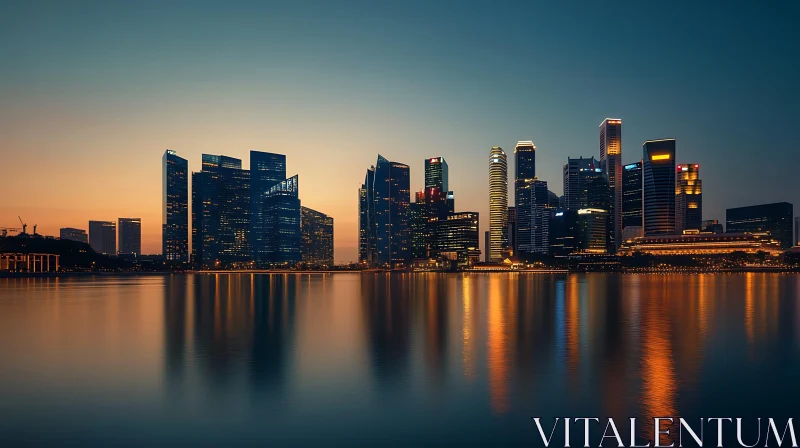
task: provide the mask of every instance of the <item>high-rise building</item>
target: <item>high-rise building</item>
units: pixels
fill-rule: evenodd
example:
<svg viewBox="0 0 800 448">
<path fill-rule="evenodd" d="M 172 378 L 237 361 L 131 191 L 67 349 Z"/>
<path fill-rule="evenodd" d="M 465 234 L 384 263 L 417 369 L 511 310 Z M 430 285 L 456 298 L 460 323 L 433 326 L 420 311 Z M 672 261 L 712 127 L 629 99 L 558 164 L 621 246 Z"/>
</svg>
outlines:
<svg viewBox="0 0 800 448">
<path fill-rule="evenodd" d="M 531 200 L 532 196 L 531 187 L 535 178 L 535 164 L 536 148 L 532 141 L 519 141 L 514 150 L 515 167 L 514 186 L 514 196 L 516 215 L 516 233 L 512 247 L 518 255 L 532 253 L 531 240 L 533 221 Z"/>
<path fill-rule="evenodd" d="M 264 242 L 266 251 L 263 263 L 270 267 L 283 266 L 292 266 L 302 261 L 301 208 L 299 194 L 299 183 L 298 176 L 296 175 L 271 187 L 266 193 L 263 203 L 265 219 L 264 224 Z"/>
<path fill-rule="evenodd" d="M 300 226 L 302 242 L 302 261 L 307 264 L 321 266 L 332 266 L 334 263 L 334 225 L 333 218 L 325 214 L 306 207 L 300 207 Z"/>
<path fill-rule="evenodd" d="M 478 261 L 480 255 L 479 242 L 479 214 L 475 212 L 461 212 L 450 214 L 443 218 L 436 217 L 431 219 L 432 228 L 435 235 L 435 249 L 438 259 L 456 261 L 462 265 L 470 265 Z"/>
<path fill-rule="evenodd" d="M 676 149 L 675 139 L 650 140 L 643 144 L 643 214 L 644 236 L 665 235 L 671 235 L 676 233 L 675 219 Z"/>
<path fill-rule="evenodd" d="M 613 198 L 609 187 L 607 178 L 604 176 L 599 176 L 590 180 L 587 184 L 587 209 L 594 210 L 604 210 L 607 212 L 604 216 L 608 221 L 606 225 L 606 244 L 608 253 L 614 253 L 612 230 L 613 232 L 612 219 L 610 212 L 612 208 L 611 202 Z M 599 219 L 596 216 L 591 219 Z"/>
<path fill-rule="evenodd" d="M 592 157 L 586 158 L 580 157 L 578 158 L 569 158 L 563 168 L 564 207 L 569 210 L 576 210 L 587 207 L 587 185 L 592 179 L 604 175 L 599 162 Z"/>
<path fill-rule="evenodd" d="M 424 163 L 425 171 L 425 188 L 438 188 L 446 194 L 449 190 L 448 175 L 448 165 L 443 157 L 435 157 L 426 159 Z"/>
<path fill-rule="evenodd" d="M 175 151 L 166 150 L 162 158 L 162 254 L 167 261 L 174 262 L 189 262 L 189 180 L 188 161 L 178 156 Z"/>
<path fill-rule="evenodd" d="M 490 258 L 489 247 L 490 249 L 490 230 L 489 232 L 488 230 L 484 232 L 484 262 L 488 263 L 491 261 Z"/>
<path fill-rule="evenodd" d="M 635 237 L 642 236 L 642 190 L 643 186 L 642 173 L 642 161 L 624 165 L 622 173 L 622 188 L 623 192 L 622 219 L 623 234 L 627 233 L 624 229 L 629 228 L 628 234 Z M 623 236 L 623 240 L 628 239 Z"/>
<path fill-rule="evenodd" d="M 621 162 L 622 154 L 621 134 L 622 120 L 606 118 L 600 125 L 600 159 L 604 174 L 608 182 L 609 192 L 611 196 L 609 213 L 612 230 L 609 232 L 611 236 L 610 247 L 614 252 L 621 240 L 622 220 L 622 196 L 623 192 L 622 181 L 622 166 Z"/>
<path fill-rule="evenodd" d="M 677 176 L 675 189 L 676 197 L 676 233 L 682 233 L 683 230 L 696 229 L 700 229 L 702 224 L 702 181 L 699 177 L 699 164 L 681 164 L 677 166 L 676 176 Z"/>
<path fill-rule="evenodd" d="M 550 249 L 550 255 L 554 257 L 566 257 L 576 252 L 579 246 L 580 240 L 578 221 L 578 210 L 551 209 L 549 228 L 550 233 L 549 237 Z"/>
<path fill-rule="evenodd" d="M 588 254 L 604 254 L 608 252 L 608 224 L 610 221 L 607 210 L 587 208 L 579 210 L 577 212 L 578 233 L 579 237 L 577 252 Z"/>
<path fill-rule="evenodd" d="M 507 226 L 508 189 L 507 157 L 503 149 L 497 146 L 493 146 L 490 152 L 489 167 L 489 192 L 490 204 L 489 208 L 490 234 L 490 246 L 487 250 L 489 253 L 490 262 L 502 261 L 502 253 L 507 245 L 507 241 L 503 241 L 503 233 Z"/>
<path fill-rule="evenodd" d="M 375 209 L 374 190 L 375 170 L 374 166 L 367 170 L 364 182 L 359 189 L 359 262 L 369 265 L 373 265 L 377 262 L 376 255 L 376 235 L 377 225 L 375 219 Z"/>
<path fill-rule="evenodd" d="M 74 241 L 84 243 L 88 243 L 88 236 L 86 231 L 82 229 L 72 228 L 60 228 L 60 239 L 65 240 Z"/>
<path fill-rule="evenodd" d="M 89 221 L 89 243 L 92 249 L 99 254 L 112 255 L 117 255 L 116 244 L 116 224 L 112 221 Z"/>
<path fill-rule="evenodd" d="M 405 266 L 410 260 L 409 212 L 410 200 L 410 170 L 408 165 L 389 161 L 379 154 L 375 172 L 374 189 L 376 233 L 376 245 L 377 265 L 384 267 L 398 267 Z"/>
<path fill-rule="evenodd" d="M 141 218 L 118 218 L 118 250 L 119 254 L 132 255 L 141 256 Z"/>
<path fill-rule="evenodd" d="M 425 206 L 424 191 L 416 192 L 416 201 L 410 204 L 409 209 L 409 227 L 411 247 L 411 259 L 426 259 L 430 257 L 430 240 L 428 216 Z"/>
<path fill-rule="evenodd" d="M 264 205 L 267 192 L 274 186 L 286 180 L 286 155 L 250 150 L 250 228 L 252 260 L 262 267 L 270 264 L 267 254 L 269 250 L 266 241 L 267 237 L 265 229 L 270 217 L 266 216 Z"/>
<path fill-rule="evenodd" d="M 516 234 L 517 230 L 516 223 L 516 207 L 507 207 L 507 225 L 504 232 L 503 236 L 503 240 L 508 242 L 508 247 L 504 249 L 510 248 L 515 254 L 517 250 L 517 245 Z"/>
<path fill-rule="evenodd" d="M 792 248 L 792 228 L 793 204 L 785 202 L 775 203 L 726 209 L 726 233 L 751 233 L 755 234 L 768 233 L 772 238 L 780 243 L 781 248 Z"/>
<path fill-rule="evenodd" d="M 549 219 L 550 215 L 549 204 L 549 192 L 547 182 L 534 178 L 530 183 L 530 211 L 529 248 L 529 253 L 544 255 L 549 254 Z"/>
<path fill-rule="evenodd" d="M 251 197 L 250 182 L 250 171 L 241 169 L 241 160 L 225 156 L 202 154 L 202 172 L 192 173 L 192 242 L 194 263 L 202 267 L 229 267 L 249 265 L 252 260 L 252 253 L 250 243 L 250 201 Z"/>
</svg>

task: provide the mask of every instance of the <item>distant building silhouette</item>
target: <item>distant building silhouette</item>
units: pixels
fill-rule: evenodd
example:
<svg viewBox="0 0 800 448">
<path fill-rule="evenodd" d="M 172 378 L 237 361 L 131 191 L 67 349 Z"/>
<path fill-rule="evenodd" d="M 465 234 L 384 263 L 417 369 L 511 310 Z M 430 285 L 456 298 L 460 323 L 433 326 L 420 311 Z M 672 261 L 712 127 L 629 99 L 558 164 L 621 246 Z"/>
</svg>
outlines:
<svg viewBox="0 0 800 448">
<path fill-rule="evenodd" d="M 162 253 L 167 261 L 180 262 L 189 262 L 189 176 L 187 160 L 180 157 L 173 150 L 166 150 L 162 158 Z"/>
<path fill-rule="evenodd" d="M 719 234 L 724 233 L 723 225 L 717 220 L 715 219 L 713 220 L 706 220 L 702 221 L 701 228 L 701 232 Z"/>
<path fill-rule="evenodd" d="M 508 196 L 508 186 L 507 157 L 502 148 L 496 146 L 491 148 L 489 163 L 489 197 L 490 245 L 487 249 L 490 261 L 495 262 L 502 261 L 502 254 L 509 242 L 504 240 L 503 235 L 507 228 Z"/>
<path fill-rule="evenodd" d="M 643 144 L 643 214 L 644 236 L 671 235 L 676 233 L 675 219 L 676 151 L 676 144 L 675 139 L 658 140 L 648 141 Z"/>
<path fill-rule="evenodd" d="M 681 164 L 677 166 L 676 177 L 676 233 L 682 233 L 683 230 L 700 229 L 702 224 L 702 181 L 699 177 L 699 164 Z"/>
<path fill-rule="evenodd" d="M 726 233 L 751 233 L 755 234 L 766 233 L 779 242 L 781 247 L 785 249 L 792 247 L 792 228 L 793 204 L 785 202 L 776 203 L 733 208 L 726 209 Z"/>
<path fill-rule="evenodd" d="M 128 255 L 141 255 L 141 218 L 118 218 L 118 253 Z"/>
<path fill-rule="evenodd" d="M 60 239 L 74 241 L 84 243 L 88 243 L 88 236 L 86 231 L 82 229 L 72 228 L 60 228 Z"/>
<path fill-rule="evenodd" d="M 117 255 L 116 244 L 116 224 L 112 221 L 89 221 L 89 243 L 93 250 L 99 254 L 112 255 Z"/>
<path fill-rule="evenodd" d="M 622 181 L 622 149 L 621 134 L 622 120 L 607 118 L 600 124 L 600 157 L 601 167 L 608 182 L 609 192 L 611 196 L 609 213 L 612 229 L 609 233 L 611 237 L 610 247 L 614 252 L 621 239 L 622 221 L 622 196 L 623 192 Z"/>
</svg>

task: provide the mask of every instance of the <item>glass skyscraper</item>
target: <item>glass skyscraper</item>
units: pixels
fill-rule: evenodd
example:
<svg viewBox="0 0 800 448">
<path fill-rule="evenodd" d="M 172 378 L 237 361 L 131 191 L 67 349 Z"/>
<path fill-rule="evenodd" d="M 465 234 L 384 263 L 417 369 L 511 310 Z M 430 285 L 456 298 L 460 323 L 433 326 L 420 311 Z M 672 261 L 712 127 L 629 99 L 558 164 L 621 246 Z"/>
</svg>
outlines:
<svg viewBox="0 0 800 448">
<path fill-rule="evenodd" d="M 535 177 L 535 164 L 536 148 L 532 141 L 519 141 L 514 150 L 515 167 L 514 190 L 514 196 L 516 215 L 516 233 L 513 246 L 517 255 L 532 253 L 533 249 L 532 243 L 533 219 L 532 188 Z"/>
<path fill-rule="evenodd" d="M 676 174 L 677 178 L 675 191 L 676 195 L 676 233 L 682 233 L 683 230 L 695 229 L 699 230 L 702 225 L 702 181 L 699 177 L 699 164 L 682 164 L 677 166 Z"/>
<path fill-rule="evenodd" d="M 638 229 L 636 236 L 641 236 L 642 218 L 642 161 L 624 165 L 622 178 L 623 198 L 622 215 L 623 221 L 622 225 L 624 230 L 629 227 Z"/>
<path fill-rule="evenodd" d="M 300 206 L 300 222 L 302 245 L 302 261 L 307 264 L 319 266 L 333 266 L 334 262 L 334 222 L 332 217 L 318 211 L 305 207 Z"/>
<path fill-rule="evenodd" d="M 448 165 L 444 158 L 440 157 L 425 159 L 425 188 L 437 188 L 446 193 L 449 191 L 448 175 Z"/>
<path fill-rule="evenodd" d="M 579 158 L 569 158 L 563 168 L 564 207 L 569 210 L 576 210 L 587 207 L 587 184 L 593 179 L 603 175 L 603 171 L 600 167 L 600 163 L 592 157 L 586 158 L 581 157 Z"/>
<path fill-rule="evenodd" d="M 489 163 L 489 195 L 490 247 L 486 248 L 489 255 L 489 261 L 496 262 L 502 261 L 502 254 L 508 242 L 503 240 L 503 235 L 507 228 L 508 189 L 507 157 L 503 149 L 497 146 L 491 147 Z"/>
<path fill-rule="evenodd" d="M 438 257 L 445 261 L 454 261 L 461 265 L 472 264 L 478 260 L 480 255 L 479 242 L 479 214 L 475 212 L 458 212 L 442 218 L 433 218 L 431 222 L 435 238 L 435 249 Z"/>
<path fill-rule="evenodd" d="M 189 262 L 189 176 L 187 160 L 180 157 L 173 150 L 166 150 L 162 158 L 162 254 L 167 261 L 178 262 Z"/>
<path fill-rule="evenodd" d="M 360 258 L 362 262 L 383 267 L 402 267 L 407 265 L 411 259 L 410 218 L 410 171 L 408 165 L 389 161 L 379 154 L 374 170 L 368 170 L 365 182 L 359 190 L 359 246 Z"/>
<path fill-rule="evenodd" d="M 609 192 L 611 196 L 609 213 L 611 226 L 610 233 L 610 248 L 615 249 L 621 239 L 622 219 L 622 166 L 621 162 L 622 154 L 621 134 L 622 120 L 607 118 L 600 124 L 600 155 L 601 167 L 608 182 Z"/>
<path fill-rule="evenodd" d="M 547 182 L 535 179 L 529 182 L 530 203 L 528 207 L 530 211 L 530 227 L 528 232 L 529 238 L 529 253 L 542 254 L 549 254 L 549 193 Z M 522 236 L 518 226 L 517 235 Z"/>
<path fill-rule="evenodd" d="M 359 189 L 359 262 L 374 265 L 376 262 L 376 231 L 375 212 L 374 189 L 375 169 L 373 165 L 367 170 L 364 182 Z"/>
<path fill-rule="evenodd" d="M 268 249 L 265 236 L 268 217 L 264 207 L 264 200 L 268 191 L 274 186 L 286 179 L 286 155 L 250 150 L 250 229 L 252 258 L 258 266 L 265 267 L 270 263 L 267 255 Z"/>
<path fill-rule="evenodd" d="M 118 251 L 120 254 L 133 255 L 141 255 L 141 218 L 118 218 Z"/>
<path fill-rule="evenodd" d="M 676 233 L 675 219 L 676 151 L 676 139 L 646 141 L 643 146 L 643 212 L 644 236 L 669 235 Z"/>
<path fill-rule="evenodd" d="M 90 246 L 96 253 L 117 256 L 116 241 L 116 224 L 112 221 L 89 221 L 89 233 L 88 237 Z"/>
<path fill-rule="evenodd" d="M 792 247 L 792 230 L 793 204 L 785 202 L 726 209 L 726 233 L 768 233 L 772 238 L 780 243 L 781 248 L 787 249 Z"/>
<path fill-rule="evenodd" d="M 266 262 L 269 267 L 282 266 L 293 266 L 302 260 L 301 214 L 300 207 L 298 175 L 296 175 L 275 185 L 268 190 L 263 201 L 264 213 L 266 217 L 264 229 L 264 240 L 266 248 Z"/>
</svg>

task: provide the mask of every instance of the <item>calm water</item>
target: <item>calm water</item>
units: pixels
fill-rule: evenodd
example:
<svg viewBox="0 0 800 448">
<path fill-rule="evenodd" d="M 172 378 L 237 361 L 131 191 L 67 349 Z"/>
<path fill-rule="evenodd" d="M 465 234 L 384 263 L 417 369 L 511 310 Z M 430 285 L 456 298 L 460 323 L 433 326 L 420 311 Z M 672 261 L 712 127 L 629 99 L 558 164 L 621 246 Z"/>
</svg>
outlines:
<svg viewBox="0 0 800 448">
<path fill-rule="evenodd" d="M 619 423 L 631 416 L 734 417 L 797 417 L 800 374 L 800 276 L 772 274 L 666 275 L 416 274 L 314 275 L 199 275 L 41 279 L 0 279 L 0 446 L 67 444 L 101 446 L 347 444 L 393 445 L 438 444 L 542 444 L 530 417 L 615 417 Z M 641 427 L 642 436 L 653 430 Z"/>
</svg>

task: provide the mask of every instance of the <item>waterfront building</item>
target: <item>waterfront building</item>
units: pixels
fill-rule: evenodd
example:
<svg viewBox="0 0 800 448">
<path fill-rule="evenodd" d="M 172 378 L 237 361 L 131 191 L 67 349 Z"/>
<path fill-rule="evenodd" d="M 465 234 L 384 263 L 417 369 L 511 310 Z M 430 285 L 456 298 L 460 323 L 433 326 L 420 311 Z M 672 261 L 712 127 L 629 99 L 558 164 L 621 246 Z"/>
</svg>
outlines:
<svg viewBox="0 0 800 448">
<path fill-rule="evenodd" d="M 603 172 L 598 161 L 592 157 L 586 158 L 580 157 L 578 158 L 568 158 L 566 163 L 563 167 L 564 207 L 569 210 L 576 210 L 587 207 L 587 184 L 593 179 L 602 175 Z"/>
<path fill-rule="evenodd" d="M 249 209 L 250 215 L 251 258 L 258 265 L 262 267 L 267 266 L 274 260 L 270 260 L 268 254 L 270 250 L 267 244 L 266 226 L 271 217 L 267 216 L 265 206 L 265 199 L 268 191 L 276 185 L 286 180 L 286 155 L 250 150 L 250 205 Z"/>
<path fill-rule="evenodd" d="M 742 252 L 750 254 L 755 254 L 759 252 L 765 252 L 771 255 L 779 255 L 782 251 L 780 243 L 766 234 L 736 233 L 715 234 L 689 230 L 687 234 L 675 235 L 661 235 L 635 238 L 632 242 L 627 243 L 621 251 L 621 255 L 627 255 L 638 253 L 660 256 L 677 255 L 722 255 L 737 252 Z"/>
<path fill-rule="evenodd" d="M 726 233 L 766 233 L 779 242 L 781 247 L 785 249 L 792 247 L 792 228 L 793 204 L 784 202 L 726 209 Z"/>
<path fill-rule="evenodd" d="M 133 255 L 137 256 L 141 255 L 141 218 L 118 218 L 118 254 Z"/>
<path fill-rule="evenodd" d="M 623 166 L 622 173 L 622 229 L 624 234 L 627 227 L 635 227 L 639 233 L 642 228 L 642 200 L 643 188 L 642 169 L 643 163 L 640 161 Z M 622 240 L 626 240 L 625 235 Z"/>
<path fill-rule="evenodd" d="M 444 261 L 455 261 L 460 265 L 471 265 L 478 261 L 480 256 L 479 241 L 479 214 L 475 212 L 461 212 L 450 214 L 443 218 L 435 217 L 430 220 L 431 226 L 435 235 L 435 249 L 438 258 Z"/>
<path fill-rule="evenodd" d="M 92 249 L 99 254 L 112 255 L 117 255 L 116 244 L 116 224 L 112 221 L 89 221 L 89 243 Z"/>
<path fill-rule="evenodd" d="M 61 228 L 59 234 L 60 239 L 74 241 L 82 243 L 88 243 L 88 235 L 86 231 L 82 229 L 72 228 Z"/>
<path fill-rule="evenodd" d="M 676 197 L 676 233 L 680 233 L 684 230 L 700 230 L 702 223 L 702 181 L 699 177 L 699 164 L 679 164 L 676 169 L 676 185 L 675 189 Z"/>
<path fill-rule="evenodd" d="M 717 220 L 716 219 L 712 220 L 706 220 L 702 221 L 700 231 L 704 233 L 708 233 L 719 234 L 724 233 L 723 225 Z"/>
<path fill-rule="evenodd" d="M 507 225 L 504 232 L 503 236 L 503 240 L 508 242 L 506 250 L 510 250 L 512 254 L 517 252 L 517 244 L 516 235 L 517 231 L 516 220 L 516 207 L 507 207 Z"/>
<path fill-rule="evenodd" d="M 189 262 L 189 180 L 188 161 L 178 156 L 176 152 L 167 149 L 162 157 L 162 253 L 167 262 Z"/>
<path fill-rule="evenodd" d="M 489 162 L 489 198 L 490 246 L 486 249 L 489 253 L 489 260 L 492 262 L 498 262 L 503 260 L 502 254 L 504 250 L 508 245 L 508 242 L 503 240 L 503 235 L 507 226 L 508 198 L 508 186 L 507 157 L 504 151 L 498 146 L 491 147 Z"/>
<path fill-rule="evenodd" d="M 577 246 L 577 252 L 584 254 L 604 254 L 608 253 L 608 224 L 610 220 L 608 216 L 608 210 L 589 208 L 577 210 L 578 235 L 579 239 Z"/>
<path fill-rule="evenodd" d="M 429 245 L 431 238 L 429 231 L 428 215 L 425 206 L 425 198 L 424 190 L 416 193 L 416 201 L 410 204 L 409 209 L 409 227 L 411 247 L 411 256 L 414 260 L 430 258 L 430 247 Z"/>
<path fill-rule="evenodd" d="M 607 118 L 600 125 L 600 160 L 608 185 L 610 196 L 610 208 L 609 213 L 611 226 L 609 247 L 614 251 L 621 239 L 622 221 L 622 196 L 623 192 L 622 181 L 622 166 L 621 162 L 622 154 L 621 132 L 622 120 Z"/>
<path fill-rule="evenodd" d="M 528 254 L 532 252 L 532 242 L 531 238 L 533 225 L 533 213 L 531 188 L 536 177 L 535 170 L 536 147 L 532 141 L 519 141 L 514 150 L 515 169 L 514 184 L 514 199 L 516 232 L 514 236 L 509 235 L 506 246 L 514 248 L 514 253 L 518 255 Z"/>
<path fill-rule="evenodd" d="M 359 262 L 372 266 L 377 262 L 376 253 L 376 233 L 377 226 L 375 218 L 374 184 L 375 172 L 374 165 L 367 170 L 364 182 L 359 189 Z"/>
<path fill-rule="evenodd" d="M 328 267 L 334 265 L 334 221 L 332 217 L 318 211 L 305 207 L 300 206 L 301 256 L 303 262 L 310 265 Z"/>
<path fill-rule="evenodd" d="M 676 167 L 675 163 L 676 149 L 675 139 L 664 139 L 644 142 L 643 147 L 643 223 L 645 236 L 664 235 L 675 235 L 675 203 Z"/>
<path fill-rule="evenodd" d="M 302 261 L 301 210 L 299 195 L 299 177 L 295 175 L 275 185 L 268 190 L 263 201 L 263 207 L 266 218 L 264 228 L 264 242 L 266 249 L 266 265 L 270 267 L 291 267 Z"/>
<path fill-rule="evenodd" d="M 551 209 L 551 213 L 549 225 L 549 231 L 550 255 L 557 258 L 566 257 L 577 252 L 581 238 L 579 233 L 578 220 L 578 210 L 555 209 Z"/>
<path fill-rule="evenodd" d="M 376 261 L 378 266 L 385 267 L 402 267 L 407 265 L 410 260 L 411 253 L 409 229 L 410 183 L 410 170 L 408 165 L 390 161 L 379 154 L 376 166 L 373 188 L 375 213 L 376 237 Z"/>
</svg>

